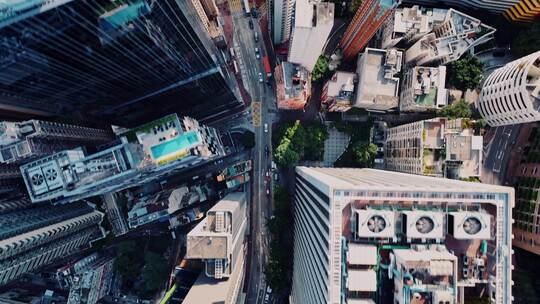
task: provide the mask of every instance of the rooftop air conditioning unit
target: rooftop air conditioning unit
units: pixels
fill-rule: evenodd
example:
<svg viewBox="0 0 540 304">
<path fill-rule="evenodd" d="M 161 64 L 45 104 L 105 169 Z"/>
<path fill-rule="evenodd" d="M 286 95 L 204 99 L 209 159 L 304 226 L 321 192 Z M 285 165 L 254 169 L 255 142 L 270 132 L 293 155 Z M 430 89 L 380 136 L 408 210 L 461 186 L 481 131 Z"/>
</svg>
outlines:
<svg viewBox="0 0 540 304">
<path fill-rule="evenodd" d="M 402 213 L 403 217 L 403 232 L 407 238 L 422 239 L 440 239 L 444 238 L 444 217 L 442 212 L 413 210 L 415 211 L 405 211 Z"/>
<path fill-rule="evenodd" d="M 486 240 L 491 239 L 491 215 L 483 212 L 473 212 L 464 211 L 460 212 L 453 212 L 448 214 L 448 225 L 449 233 L 453 235 L 455 239 L 460 239 L 464 240 L 469 239 L 481 239 Z"/>
<path fill-rule="evenodd" d="M 358 236 L 366 238 L 391 238 L 395 237 L 395 227 L 396 215 L 394 211 L 386 210 L 378 210 L 368 209 L 366 210 L 358 210 L 356 211 L 358 218 Z"/>
</svg>

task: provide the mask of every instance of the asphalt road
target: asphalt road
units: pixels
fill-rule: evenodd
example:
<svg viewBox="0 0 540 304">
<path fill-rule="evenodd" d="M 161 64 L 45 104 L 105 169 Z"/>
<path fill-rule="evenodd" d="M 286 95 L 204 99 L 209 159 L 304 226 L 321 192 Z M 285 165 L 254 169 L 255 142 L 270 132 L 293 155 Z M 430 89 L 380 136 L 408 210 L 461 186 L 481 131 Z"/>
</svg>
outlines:
<svg viewBox="0 0 540 304">
<path fill-rule="evenodd" d="M 259 25 L 256 19 L 244 16 L 243 11 L 231 10 L 234 26 L 234 40 L 239 49 L 234 50 L 242 53 L 237 57 L 240 65 L 240 70 L 245 72 L 244 84 L 252 98 L 252 120 L 254 128 L 256 144 L 253 150 L 253 194 L 250 213 L 250 253 L 248 269 L 248 276 L 245 281 L 248 285 L 246 303 L 263 303 L 265 294 L 266 286 L 263 273 L 267 255 L 268 234 L 266 232 L 266 219 L 271 215 L 271 197 L 267 195 L 267 189 L 271 191 L 271 184 L 265 179 L 265 173 L 271 166 L 271 129 L 273 116 L 270 112 L 276 112 L 275 93 L 271 86 L 259 81 L 259 72 L 265 77 L 263 65 L 260 58 L 256 58 L 255 47 L 259 48 L 261 58 L 267 54 Z M 259 41 L 255 42 L 254 31 L 258 31 Z M 250 29 L 248 22 L 252 20 L 254 28 Z M 267 145 L 269 149 L 268 157 L 265 152 Z M 267 127 L 265 132 L 265 123 Z"/>
<path fill-rule="evenodd" d="M 509 126 L 505 126 L 497 127 L 494 131 L 495 133 L 490 143 L 485 146 L 485 155 L 483 164 L 482 181 L 485 183 L 498 184 L 502 184 L 505 179 L 511 155 L 511 151 L 519 134 L 520 129 L 520 125 L 511 125 Z"/>
</svg>

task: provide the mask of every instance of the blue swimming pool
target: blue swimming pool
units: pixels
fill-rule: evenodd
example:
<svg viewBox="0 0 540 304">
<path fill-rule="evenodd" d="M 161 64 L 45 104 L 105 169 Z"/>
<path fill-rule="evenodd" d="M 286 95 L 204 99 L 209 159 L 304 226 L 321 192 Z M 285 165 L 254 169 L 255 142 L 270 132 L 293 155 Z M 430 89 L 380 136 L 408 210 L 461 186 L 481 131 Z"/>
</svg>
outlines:
<svg viewBox="0 0 540 304">
<path fill-rule="evenodd" d="M 200 139 L 196 131 L 189 131 L 171 140 L 162 143 L 155 146 L 151 147 L 151 152 L 154 159 L 157 159 L 164 156 L 186 149 L 191 147 L 200 143 Z"/>
</svg>

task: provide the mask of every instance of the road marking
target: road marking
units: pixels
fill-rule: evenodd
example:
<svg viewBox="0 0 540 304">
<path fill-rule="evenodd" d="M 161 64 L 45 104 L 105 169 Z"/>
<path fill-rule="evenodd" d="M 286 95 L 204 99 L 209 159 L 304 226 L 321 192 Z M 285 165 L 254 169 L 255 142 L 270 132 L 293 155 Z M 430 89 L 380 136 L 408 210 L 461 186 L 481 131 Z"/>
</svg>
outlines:
<svg viewBox="0 0 540 304">
<path fill-rule="evenodd" d="M 241 0 L 229 0 L 228 3 L 229 3 L 230 11 L 233 12 L 242 12 L 243 10 L 241 2 Z"/>
<path fill-rule="evenodd" d="M 252 121 L 254 126 L 261 126 L 261 102 L 255 101 L 253 101 L 251 105 L 252 109 Z"/>
</svg>

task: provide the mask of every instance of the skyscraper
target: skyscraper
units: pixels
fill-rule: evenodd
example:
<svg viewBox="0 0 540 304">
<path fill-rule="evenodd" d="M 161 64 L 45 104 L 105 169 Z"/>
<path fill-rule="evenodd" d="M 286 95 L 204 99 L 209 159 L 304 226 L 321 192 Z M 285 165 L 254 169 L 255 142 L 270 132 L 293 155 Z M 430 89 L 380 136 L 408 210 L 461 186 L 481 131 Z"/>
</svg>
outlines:
<svg viewBox="0 0 540 304">
<path fill-rule="evenodd" d="M 271 16 L 271 26 L 273 41 L 276 45 L 284 42 L 288 40 L 290 36 L 292 27 L 293 14 L 294 10 L 295 2 L 294 0 L 272 0 L 272 6 L 270 14 Z"/>
<path fill-rule="evenodd" d="M 187 234 L 186 259 L 200 259 L 204 261 L 205 268 L 183 301 L 184 304 L 217 303 L 231 304 L 237 302 L 240 291 L 244 271 L 245 251 L 245 235 L 248 228 L 246 208 L 246 197 L 244 193 L 236 192 L 226 196 L 207 212 L 207 216 Z"/>
<path fill-rule="evenodd" d="M 59 123 L 37 120 L 30 120 L 21 122 L 0 122 L 0 163 L 20 163 L 67 149 L 83 145 L 88 145 L 97 146 L 112 141 L 113 137 L 112 132 L 100 129 L 84 127 L 74 125 Z"/>
<path fill-rule="evenodd" d="M 394 11 L 397 6 L 400 2 L 400 0 L 366 0 L 361 3 L 352 20 L 341 39 L 340 46 L 343 51 L 344 60 L 351 60 L 356 58 L 357 54 L 363 50 L 381 26 Z"/>
<path fill-rule="evenodd" d="M 334 3 L 322 2 L 319 0 L 298 0 L 295 4 L 295 20 L 294 27 L 291 34 L 288 61 L 302 66 L 311 72 L 323 50 L 334 23 Z"/>
<path fill-rule="evenodd" d="M 3 285 L 20 277 L 25 273 L 34 271 L 60 258 L 64 258 L 81 250 L 87 248 L 90 242 L 103 236 L 103 232 L 99 224 L 103 218 L 103 214 L 84 202 L 55 206 L 44 205 L 32 207 L 0 214 L 0 224 L 2 228 L 0 232 L 0 285 Z"/>
<path fill-rule="evenodd" d="M 296 167 L 296 178 L 294 221 L 294 255 L 291 303 L 376 303 L 418 303 L 467 303 L 469 296 L 480 297 L 479 289 L 484 290 L 491 303 L 508 304 L 512 303 L 512 249 L 512 208 L 514 204 L 514 188 L 369 169 L 319 168 Z"/>
<path fill-rule="evenodd" d="M 201 23 L 191 2 L 187 0 L 166 0 L 160 1 L 138 0 L 134 1 L 84 0 L 77 1 L 63 0 L 44 0 L 32 1 L 16 0 L 1 4 L 0 31 L 0 117 L 9 116 L 63 115 L 116 124 L 122 126 L 132 126 L 167 113 L 177 112 L 201 119 L 219 118 L 243 107 L 237 95 L 235 81 L 222 66 L 222 58 Z"/>
<path fill-rule="evenodd" d="M 479 111 L 486 121 L 491 126 L 498 126 L 540 121 L 540 114 L 539 110 L 540 104 L 540 51 L 539 51 L 511 62 L 491 73 L 486 79 L 483 84 L 478 104 Z"/>
</svg>

